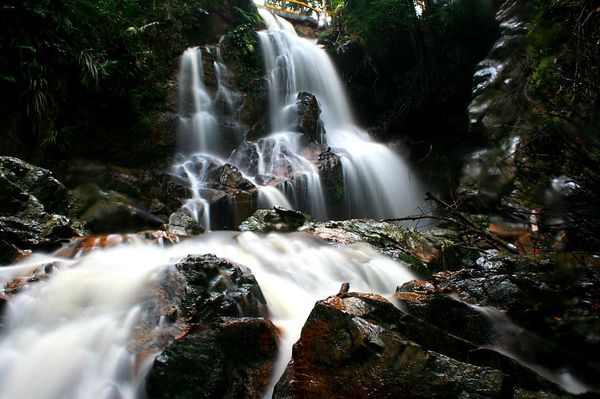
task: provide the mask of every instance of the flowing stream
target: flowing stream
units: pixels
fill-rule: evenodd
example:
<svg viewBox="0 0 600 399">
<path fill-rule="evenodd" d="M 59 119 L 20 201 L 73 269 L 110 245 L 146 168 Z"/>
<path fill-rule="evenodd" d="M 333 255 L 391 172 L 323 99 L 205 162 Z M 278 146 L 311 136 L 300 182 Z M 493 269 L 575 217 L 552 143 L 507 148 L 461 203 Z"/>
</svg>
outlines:
<svg viewBox="0 0 600 399">
<path fill-rule="evenodd" d="M 166 268 L 188 254 L 210 253 L 250 267 L 264 293 L 274 322 L 282 328 L 282 345 L 271 388 L 282 373 L 291 355 L 291 345 L 298 339 L 301 328 L 315 302 L 337 292 L 342 282 L 350 282 L 352 290 L 392 294 L 396 286 L 414 277 L 404 266 L 380 255 L 366 246 L 333 247 L 301 234 L 271 234 L 264 236 L 248 233 L 216 232 L 169 247 L 139 243 L 96 250 L 77 259 L 62 259 L 55 256 L 37 257 L 24 264 L 1 267 L 3 283 L 37 269 L 39 281 L 27 283 L 19 293 L 10 298 L 5 323 L 0 340 L 0 397 L 14 399 L 48 399 L 71 398 L 135 399 L 154 355 L 140 357 L 128 351 L 134 327 L 149 317 L 144 302 L 153 299 L 146 296 L 157 284 Z M 150 329 L 166 328 L 157 322 Z"/>
</svg>

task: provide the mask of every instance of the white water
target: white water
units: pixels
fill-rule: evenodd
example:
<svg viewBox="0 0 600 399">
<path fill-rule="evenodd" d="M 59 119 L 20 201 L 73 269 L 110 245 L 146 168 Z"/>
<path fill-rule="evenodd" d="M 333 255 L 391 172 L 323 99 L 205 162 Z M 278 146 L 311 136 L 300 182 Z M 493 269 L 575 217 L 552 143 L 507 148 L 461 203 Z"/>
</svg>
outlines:
<svg viewBox="0 0 600 399">
<path fill-rule="evenodd" d="M 230 73 L 222 61 L 218 48 L 213 65 L 216 87 L 210 90 L 204 82 L 203 53 L 208 54 L 208 49 L 190 48 L 182 56 L 179 81 L 180 87 L 180 109 L 182 144 L 181 152 L 187 157 L 174 166 L 174 174 L 187 182 L 193 195 L 182 208 L 209 229 L 210 200 L 205 195 L 211 183 L 207 177 L 207 166 L 226 163 L 234 164 L 259 189 L 259 207 L 283 206 L 292 209 L 299 209 L 322 220 L 327 220 L 327 207 L 336 208 L 339 214 L 349 217 L 391 218 L 413 213 L 422 203 L 421 188 L 405 162 L 385 145 L 373 141 L 368 134 L 356 126 L 341 82 L 331 61 L 324 50 L 311 41 L 299 37 L 290 23 L 261 8 L 260 13 L 269 26 L 267 31 L 258 32 L 258 38 L 263 55 L 268 86 L 270 134 L 256 141 L 244 141 L 240 133 L 227 132 L 225 126 L 238 126 L 236 105 L 240 96 L 229 88 Z M 296 129 L 298 115 L 296 105 L 298 92 L 314 93 L 322 110 L 321 117 L 326 133 L 319 143 L 307 147 Z M 318 153 L 328 149 L 341 157 L 346 203 L 327 204 L 318 168 Z"/>
<path fill-rule="evenodd" d="M 167 248 L 150 245 L 136 244 L 92 252 L 78 260 L 66 260 L 44 281 L 33 283 L 10 299 L 6 326 L 0 337 L 0 398 L 12 399 L 106 398 L 134 399 L 147 368 L 127 350 L 133 327 L 142 315 L 140 303 L 142 294 L 155 286 L 164 267 L 187 254 L 210 253 L 250 267 L 263 291 L 275 323 L 283 327 L 282 347 L 273 385 L 290 359 L 292 343 L 298 339 L 302 325 L 316 301 L 336 293 L 342 282 L 350 282 L 352 290 L 391 294 L 397 286 L 413 277 L 404 266 L 380 255 L 366 247 L 333 248 L 301 234 L 260 236 L 252 233 L 214 233 Z M 4 276 L 33 269 L 32 262 L 24 266 L 17 265 L 3 268 Z M 55 257 L 39 258 L 39 265 L 57 261 Z"/>
<path fill-rule="evenodd" d="M 376 218 L 395 217 L 414 212 L 423 202 L 421 196 L 422 190 L 407 164 L 396 154 L 386 146 L 373 141 L 368 134 L 356 126 L 342 84 L 332 63 L 325 51 L 310 40 L 299 37 L 290 23 L 263 9 L 258 10 L 268 26 L 268 31 L 259 33 L 259 39 L 265 60 L 269 90 L 271 122 L 272 129 L 277 132 L 290 130 L 294 123 L 289 110 L 293 108 L 298 92 L 308 92 L 316 95 L 322 110 L 321 116 L 326 132 L 326 141 L 333 151 L 342 157 L 347 203 L 348 217 L 372 217 Z"/>
<path fill-rule="evenodd" d="M 179 110 L 183 143 L 182 147 L 186 153 L 216 153 L 219 145 L 217 122 L 214 112 L 213 100 L 204 83 L 203 79 L 204 73 L 202 61 L 202 53 L 200 48 L 195 47 L 187 49 L 182 55 L 179 76 Z"/>
</svg>

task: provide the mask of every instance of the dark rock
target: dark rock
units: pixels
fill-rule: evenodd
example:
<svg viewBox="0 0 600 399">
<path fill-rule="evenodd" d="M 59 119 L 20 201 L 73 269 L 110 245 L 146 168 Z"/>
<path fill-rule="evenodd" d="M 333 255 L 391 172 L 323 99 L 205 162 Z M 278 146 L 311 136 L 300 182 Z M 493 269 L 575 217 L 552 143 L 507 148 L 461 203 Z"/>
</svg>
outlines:
<svg viewBox="0 0 600 399">
<path fill-rule="evenodd" d="M 208 174 L 208 181 L 215 189 L 235 189 L 249 191 L 255 189 L 253 184 L 249 180 L 245 179 L 240 171 L 236 166 L 227 163 L 210 170 Z"/>
<path fill-rule="evenodd" d="M 218 316 L 239 317 L 245 316 L 252 317 L 264 317 L 268 316 L 265 300 L 259 286 L 250 270 L 244 266 L 228 262 L 213 255 L 205 255 L 201 256 L 189 256 L 180 261 L 176 266 L 183 274 L 187 282 L 186 293 L 182 301 L 183 313 L 188 320 L 192 322 L 206 321 Z"/>
<path fill-rule="evenodd" d="M 29 164 L 19 159 L 11 157 L 0 156 L 0 184 L 9 186 L 0 189 L 0 202 L 3 204 L 7 194 L 18 195 L 19 192 L 34 196 L 39 202 L 43 204 L 46 212 L 53 213 L 57 213 L 64 212 L 68 204 L 67 199 L 67 191 L 64 185 L 57 180 L 49 170 L 37 167 Z"/>
<path fill-rule="evenodd" d="M 80 237 L 85 234 L 85 230 L 80 223 L 72 220 L 66 216 L 62 215 L 55 215 L 57 214 L 49 216 L 51 217 L 46 221 L 42 227 L 43 231 L 43 236 L 55 239 L 70 239 L 76 237 Z"/>
<path fill-rule="evenodd" d="M 9 243 L 13 243 L 17 246 L 23 248 L 30 248 L 44 244 L 48 244 L 49 240 L 43 236 L 42 227 L 38 221 L 27 219 L 23 219 L 16 217 L 0 217 L 0 239 L 1 239 Z"/>
<path fill-rule="evenodd" d="M 434 286 L 430 283 L 415 280 L 407 283 L 398 288 L 395 296 L 409 313 L 438 327 L 445 331 L 467 340 L 477 345 L 489 344 L 492 333 L 492 322 L 481 313 L 468 305 L 444 294 L 436 295 Z"/>
<path fill-rule="evenodd" d="M 586 277 L 574 275 L 567 279 L 563 274 L 565 265 L 553 258 L 531 258 L 488 251 L 476 260 L 477 268 L 434 274 L 428 281 L 411 281 L 398 289 L 396 297 L 406 311 L 422 320 L 454 335 L 484 348 L 496 348 L 505 355 L 477 350 L 468 361 L 498 368 L 511 375 L 518 385 L 530 389 L 544 390 L 562 395 L 562 390 L 555 384 L 560 382 L 558 375 L 568 373 L 593 390 L 599 389 L 596 383 L 600 370 L 594 357 L 589 354 L 598 351 L 598 318 L 593 311 L 596 292 L 592 284 L 585 283 L 591 276 Z M 543 376 L 529 376 L 529 367 L 538 367 Z"/>
<path fill-rule="evenodd" d="M 308 221 L 312 220 L 311 216 L 306 215 L 301 212 L 293 210 L 289 210 L 278 207 L 274 207 L 273 209 L 269 210 L 262 209 L 255 212 L 254 214 L 239 225 L 239 229 L 242 231 L 247 231 L 260 232 L 264 233 L 273 231 L 284 232 L 296 231 Z"/>
<path fill-rule="evenodd" d="M 60 171 L 63 179 L 69 187 L 96 186 L 103 192 L 112 191 L 122 193 L 143 208 L 149 209 L 152 213 L 165 217 L 179 209 L 182 203 L 191 196 L 187 184 L 171 174 L 165 171 L 166 165 L 155 169 L 126 167 L 96 163 L 88 160 L 78 160 L 68 164 Z M 156 203 L 162 203 L 165 208 L 152 209 Z"/>
<path fill-rule="evenodd" d="M 0 265 L 9 264 L 15 261 L 22 254 L 22 250 L 21 250 L 16 246 L 4 240 L 0 240 Z"/>
<path fill-rule="evenodd" d="M 48 170 L 36 167 L 16 158 L 0 156 L 0 238 L 4 243 L 7 250 L 2 257 L 2 262 L 10 262 L 16 259 L 21 251 L 39 247 L 45 249 L 52 249 L 58 246 L 63 240 L 83 234 L 83 229 L 78 223 L 59 213 L 67 210 L 69 201 L 66 189 Z"/>
<path fill-rule="evenodd" d="M 210 180 L 225 187 L 236 188 L 242 183 L 243 177 L 241 173 L 238 168 L 229 164 L 225 164 L 214 169 L 209 176 Z"/>
<path fill-rule="evenodd" d="M 154 229 L 160 227 L 163 223 L 163 221 L 133 201 L 124 194 L 114 191 L 102 191 L 96 185 L 87 184 L 78 187 L 72 191 L 74 202 L 78 205 L 73 209 L 72 214 L 85 221 L 85 227 L 95 234 L 134 232 L 149 229 Z"/>
<path fill-rule="evenodd" d="M 8 297 L 0 292 L 0 330 L 1 332 L 4 326 L 4 316 L 5 312 L 8 302 Z"/>
<path fill-rule="evenodd" d="M 342 219 L 346 211 L 340 204 L 345 204 L 345 188 L 342 164 L 340 156 L 334 153 L 329 149 L 320 153 L 318 159 L 318 166 L 320 178 L 324 189 L 324 193 L 327 204 L 335 204 L 328 207 L 328 213 L 332 219 Z"/>
<path fill-rule="evenodd" d="M 428 349 L 407 336 L 399 324 L 402 320 L 402 313 L 380 296 L 365 294 L 350 294 L 346 297 L 331 297 L 316 304 L 303 328 L 301 338 L 294 346 L 293 357 L 283 376 L 276 386 L 274 398 L 310 397 L 344 398 L 357 397 L 382 398 L 411 398 L 502 397 L 505 390 L 505 374 L 499 371 L 462 362 Z"/>
<path fill-rule="evenodd" d="M 233 201 L 235 205 L 234 212 L 235 217 L 230 225 L 226 227 L 232 229 L 237 226 L 244 220 L 245 220 L 258 210 L 258 191 L 253 187 L 251 191 L 242 190 L 238 191 L 233 198 Z"/>
<path fill-rule="evenodd" d="M 156 359 L 147 379 L 146 391 L 150 399 L 188 398 L 192 399 L 205 398 L 261 398 L 269 381 L 272 370 L 272 364 L 277 352 L 277 330 L 270 321 L 258 318 L 219 318 L 207 326 L 194 330 L 171 346 Z"/>
<path fill-rule="evenodd" d="M 268 384 L 278 347 L 278 332 L 274 325 L 264 318 L 267 314 L 266 302 L 254 277 L 249 270 L 243 266 L 230 263 L 213 255 L 187 256 L 175 266 L 180 273 L 181 279 L 175 279 L 163 288 L 166 293 L 175 293 L 173 305 L 164 307 L 161 311 L 166 317 L 184 324 L 175 330 L 177 334 L 169 345 L 155 361 L 147 379 L 146 391 L 149 398 L 261 398 Z"/>
<path fill-rule="evenodd" d="M 317 99 L 315 95 L 307 92 L 300 92 L 297 96 L 296 104 L 298 117 L 297 122 L 297 131 L 303 134 L 303 142 L 306 144 L 313 142 L 323 144 L 324 127 L 320 117 L 321 110 Z"/>
<path fill-rule="evenodd" d="M 235 150 L 230 157 L 235 164 L 238 165 L 250 175 L 253 176 L 258 174 L 259 170 L 258 170 L 260 154 L 259 154 L 256 143 L 244 141 Z"/>
</svg>

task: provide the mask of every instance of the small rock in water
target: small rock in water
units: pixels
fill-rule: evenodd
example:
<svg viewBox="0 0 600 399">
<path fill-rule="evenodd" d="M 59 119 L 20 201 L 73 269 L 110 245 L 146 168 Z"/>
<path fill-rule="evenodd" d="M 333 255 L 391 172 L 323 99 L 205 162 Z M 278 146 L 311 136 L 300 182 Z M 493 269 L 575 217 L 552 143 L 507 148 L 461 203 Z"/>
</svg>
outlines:
<svg viewBox="0 0 600 399">
<path fill-rule="evenodd" d="M 275 207 L 270 210 L 258 210 L 250 217 L 240 224 L 239 229 L 242 231 L 265 232 L 270 232 L 274 231 L 281 232 L 286 232 L 295 231 L 313 218 L 298 211 L 290 210 L 279 207 Z"/>
<path fill-rule="evenodd" d="M 167 228 L 169 233 L 184 236 L 190 236 L 202 234 L 204 230 L 203 226 L 197 221 L 192 218 L 191 216 L 184 212 L 179 211 L 172 214 L 169 218 L 169 223 Z"/>
</svg>

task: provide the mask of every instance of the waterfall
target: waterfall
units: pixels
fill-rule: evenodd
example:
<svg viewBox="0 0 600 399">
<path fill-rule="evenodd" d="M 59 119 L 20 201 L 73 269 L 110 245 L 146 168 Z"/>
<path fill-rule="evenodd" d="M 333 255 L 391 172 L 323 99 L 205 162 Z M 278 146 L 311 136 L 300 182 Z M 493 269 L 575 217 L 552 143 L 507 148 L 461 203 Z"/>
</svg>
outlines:
<svg viewBox="0 0 600 399">
<path fill-rule="evenodd" d="M 216 60 L 211 63 L 214 70 L 213 89 L 207 87 L 204 78 L 203 53 L 209 54 L 208 49 L 190 48 L 182 56 L 179 81 L 180 85 L 181 154 L 185 154 L 172 169 L 175 175 L 187 182 L 191 195 L 182 208 L 207 228 L 211 227 L 209 200 L 205 193 L 214 193 L 210 171 L 216 166 L 228 163 L 237 167 L 244 177 L 258 189 L 258 207 L 282 206 L 303 211 L 321 220 L 327 220 L 327 209 L 336 209 L 336 215 L 347 218 L 363 217 L 390 218 L 412 213 L 422 204 L 420 185 L 405 161 L 384 144 L 378 143 L 356 125 L 344 89 L 332 63 L 325 51 L 313 42 L 299 37 L 290 23 L 261 8 L 261 15 L 268 25 L 268 30 L 258 32 L 258 40 L 263 54 L 268 92 L 270 132 L 254 142 L 244 140 L 237 113 L 240 96 L 229 87 L 231 75 L 221 57 L 220 48 L 216 49 Z M 316 96 L 321 111 L 320 120 L 323 130 L 318 137 L 311 137 L 312 142 L 298 130 L 298 101 L 300 92 Z M 340 180 L 344 185 L 335 191 L 344 199 L 325 198 L 318 155 L 324 151 L 339 157 L 341 166 Z M 229 201 L 234 205 L 235 197 Z"/>
<path fill-rule="evenodd" d="M 204 73 L 202 61 L 202 53 L 200 48 L 194 47 L 186 50 L 182 55 L 179 78 L 180 91 L 179 100 L 179 110 L 183 145 L 180 147 L 187 153 L 194 153 L 198 152 L 209 153 L 214 153 L 218 146 L 219 140 L 216 119 L 213 108 L 213 100 L 204 83 L 203 77 Z"/>
<path fill-rule="evenodd" d="M 310 40 L 299 37 L 290 23 L 264 9 L 259 9 L 260 14 L 267 23 L 269 30 L 258 33 L 267 72 L 271 126 L 274 131 L 289 131 L 294 122 L 289 111 L 294 105 L 299 92 L 313 93 L 318 99 L 322 111 L 321 116 L 324 125 L 327 145 L 342 159 L 346 198 L 347 217 L 371 217 L 375 218 L 396 217 L 413 212 L 422 203 L 420 186 L 407 164 L 396 154 L 385 145 L 374 142 L 367 133 L 357 127 L 352 115 L 343 86 L 331 61 L 325 51 Z"/>
<path fill-rule="evenodd" d="M 302 325 L 316 301 L 337 292 L 342 282 L 349 282 L 354 290 L 392 295 L 396 286 L 413 277 L 404 266 L 380 255 L 367 247 L 349 247 L 337 248 L 320 243 L 301 234 L 260 236 L 253 233 L 216 232 L 169 247 L 138 243 L 95 251 L 74 260 L 60 259 L 55 256 L 37 257 L 25 264 L 3 267 L 1 278 L 11 279 L 15 275 L 26 275 L 37 267 L 43 269 L 50 261 L 54 266 L 52 272 L 27 285 L 9 300 L 5 326 L 0 335 L 0 397 L 14 399 L 105 398 L 134 399 L 154 355 L 144 358 L 130 352 L 135 328 L 141 320 L 152 319 L 146 313 L 144 301 L 157 301 L 151 295 L 166 267 L 189 254 L 210 253 L 247 266 L 251 269 L 264 293 L 274 322 L 283 327 L 282 348 L 273 380 L 273 386 L 291 357 L 291 345 L 298 339 Z M 155 319 L 149 328 L 158 329 L 165 328 Z"/>
</svg>

